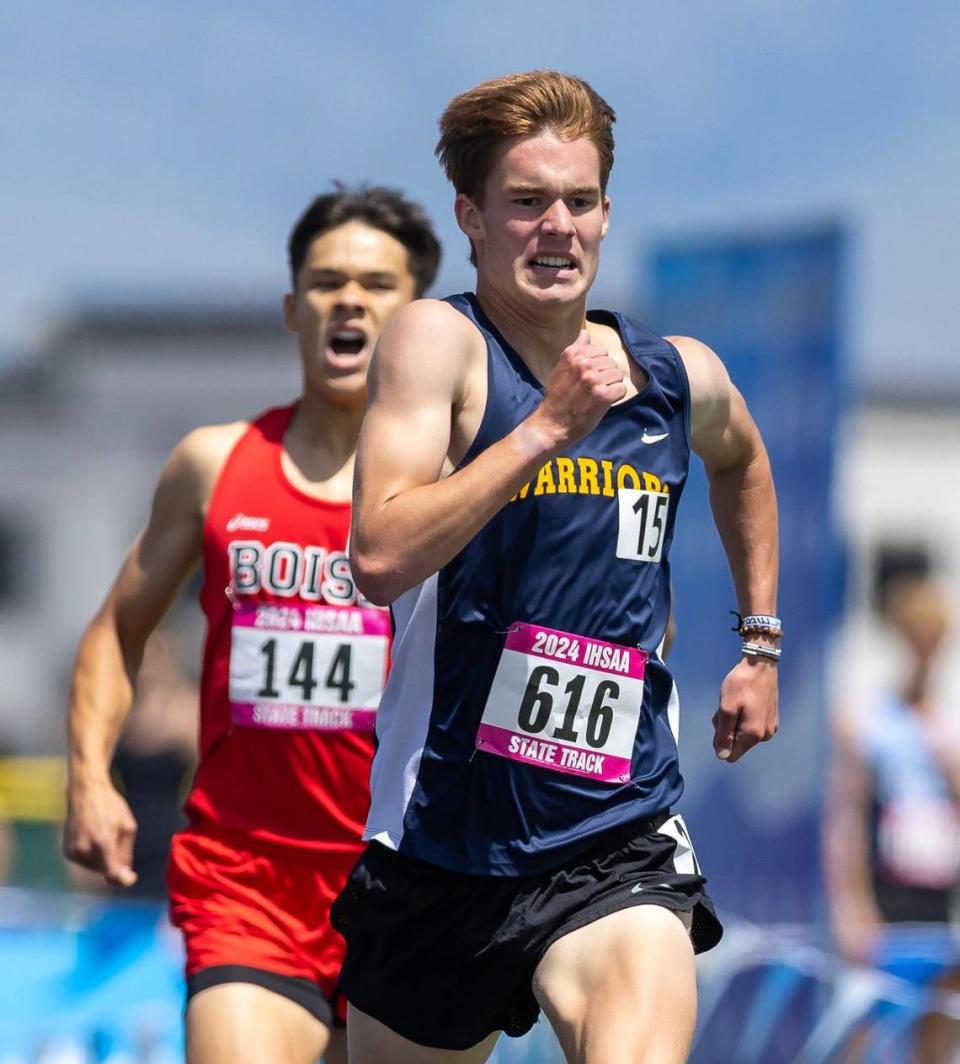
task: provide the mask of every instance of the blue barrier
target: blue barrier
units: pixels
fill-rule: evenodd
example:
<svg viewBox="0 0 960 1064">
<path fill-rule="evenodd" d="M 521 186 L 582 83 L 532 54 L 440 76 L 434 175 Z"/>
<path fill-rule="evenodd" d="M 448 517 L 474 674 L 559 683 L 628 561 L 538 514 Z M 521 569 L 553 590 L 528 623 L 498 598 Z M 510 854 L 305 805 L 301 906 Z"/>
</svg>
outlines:
<svg viewBox="0 0 960 1064">
<path fill-rule="evenodd" d="M 123 902 L 0 888 L 0 1048 L 0 1064 L 173 1064 L 181 1060 L 182 954 L 179 935 L 168 925 L 163 905 Z M 763 928 L 733 920 L 720 947 L 699 959 L 700 1015 L 691 1064 L 829 1064 L 855 1034 L 867 1045 L 867 1061 L 905 1061 L 916 1020 L 929 1011 L 945 1012 L 960 1020 L 960 998 L 937 990 L 935 976 L 956 965 L 960 954 L 948 928 L 908 927 L 891 932 L 882 942 L 876 970 L 853 969 L 818 947 L 814 930 L 804 926 Z M 542 1021 L 524 1040 L 501 1039 L 491 1064 L 561 1064 L 562 1056 L 550 1028 Z"/>
<path fill-rule="evenodd" d="M 0 1002 L 0 1064 L 175 1064 L 183 1059 L 181 1021 L 184 993 L 180 936 L 168 923 L 164 905 L 41 893 L 15 888 L 0 888 Z M 523 1040 L 502 1039 L 491 1064 L 551 1064 L 563 1060 L 549 1026 L 541 1024 Z"/>
<path fill-rule="evenodd" d="M 911 1044 L 918 1019 L 936 1011 L 960 1020 L 960 996 L 938 990 L 935 979 L 960 964 L 960 950 L 949 927 L 912 925 L 888 929 L 879 948 L 876 968 L 853 968 L 817 946 L 815 932 L 808 927 L 757 927 L 732 920 L 722 945 L 700 960 L 700 1016 L 691 1064 L 832 1064 L 856 1038 L 862 1061 L 898 1063 L 912 1059 Z"/>
</svg>

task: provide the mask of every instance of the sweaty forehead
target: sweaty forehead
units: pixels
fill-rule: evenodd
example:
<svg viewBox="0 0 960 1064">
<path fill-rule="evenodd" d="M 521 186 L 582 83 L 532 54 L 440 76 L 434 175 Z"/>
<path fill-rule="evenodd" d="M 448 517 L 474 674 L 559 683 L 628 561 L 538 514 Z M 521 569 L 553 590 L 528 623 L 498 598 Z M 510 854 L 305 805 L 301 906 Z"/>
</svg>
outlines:
<svg viewBox="0 0 960 1064">
<path fill-rule="evenodd" d="M 395 238 L 383 230 L 355 221 L 350 221 L 320 234 L 310 243 L 303 266 L 312 272 L 327 270 L 353 273 L 388 272 L 400 275 L 409 271 L 406 247 Z"/>
<path fill-rule="evenodd" d="M 600 158 L 598 149 L 590 139 L 584 137 L 565 141 L 550 130 L 536 136 L 506 143 L 503 148 L 490 176 L 490 181 L 502 188 L 515 185 L 552 188 L 577 188 L 600 187 Z"/>
</svg>

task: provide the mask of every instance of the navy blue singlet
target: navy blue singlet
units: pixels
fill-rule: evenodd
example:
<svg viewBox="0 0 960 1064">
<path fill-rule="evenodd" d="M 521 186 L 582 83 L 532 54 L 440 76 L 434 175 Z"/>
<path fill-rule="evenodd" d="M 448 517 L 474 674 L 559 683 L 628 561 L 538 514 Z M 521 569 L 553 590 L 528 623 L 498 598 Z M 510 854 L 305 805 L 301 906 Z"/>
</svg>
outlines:
<svg viewBox="0 0 960 1064">
<path fill-rule="evenodd" d="M 364 837 L 428 862 L 465 873 L 527 875 L 555 869 L 592 845 L 593 835 L 669 809 L 683 793 L 676 743 L 679 704 L 672 676 L 659 658 L 670 612 L 669 547 L 690 458 L 689 390 L 677 349 L 641 325 L 615 312 L 590 311 L 589 319 L 613 327 L 649 381 L 640 393 L 611 408 L 589 435 L 541 467 L 537 475 L 439 572 L 399 597 L 392 607 L 395 634 L 393 667 L 377 716 L 378 747 L 372 770 L 372 805 Z M 562 672 L 556 661 L 543 659 L 521 706 L 499 705 L 499 717 L 511 716 L 514 747 L 534 752 L 523 761 L 487 752 L 476 740 L 509 630 L 518 623 L 646 651 L 650 656 L 631 705 L 604 698 L 622 686 L 617 673 Z M 472 293 L 447 299 L 482 332 L 488 349 L 488 395 L 480 429 L 461 466 L 504 437 L 540 405 L 544 389 L 482 311 Z M 628 719 L 623 775 L 617 780 L 590 777 L 605 763 L 603 741 L 615 712 Z M 544 726 L 547 699 L 569 715 Z M 607 686 L 596 694 L 588 720 L 586 701 L 603 678 Z M 579 774 L 558 769 L 561 759 L 580 766 Z M 555 736 L 574 736 L 574 745 L 561 743 Z M 603 660 L 619 661 L 616 649 Z"/>
</svg>

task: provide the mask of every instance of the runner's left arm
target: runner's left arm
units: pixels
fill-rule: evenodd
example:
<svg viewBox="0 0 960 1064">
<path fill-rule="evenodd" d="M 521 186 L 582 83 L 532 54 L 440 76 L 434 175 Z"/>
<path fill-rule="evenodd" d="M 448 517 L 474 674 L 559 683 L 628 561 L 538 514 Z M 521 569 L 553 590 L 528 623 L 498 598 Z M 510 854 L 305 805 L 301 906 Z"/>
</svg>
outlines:
<svg viewBox="0 0 960 1064">
<path fill-rule="evenodd" d="M 729 563 L 740 614 L 776 614 L 778 567 L 778 525 L 775 491 L 768 456 L 758 429 L 740 393 L 735 389 L 720 359 L 705 345 L 691 338 L 672 337 L 686 368 L 690 388 L 692 448 L 703 460 L 710 487 L 710 500 L 715 522 Z M 743 658 L 728 674 L 721 687 L 719 706 L 714 717 L 714 749 L 721 760 L 735 761 L 754 745 L 772 738 L 778 727 L 777 664 L 767 658 Z M 779 640 L 750 635 L 750 640 L 775 646 Z"/>
</svg>

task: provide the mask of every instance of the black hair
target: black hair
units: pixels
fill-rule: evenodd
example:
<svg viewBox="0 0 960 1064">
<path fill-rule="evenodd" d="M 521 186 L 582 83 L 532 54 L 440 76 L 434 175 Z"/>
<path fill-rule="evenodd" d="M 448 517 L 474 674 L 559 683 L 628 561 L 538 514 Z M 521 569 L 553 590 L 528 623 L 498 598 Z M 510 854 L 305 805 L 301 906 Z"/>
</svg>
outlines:
<svg viewBox="0 0 960 1064">
<path fill-rule="evenodd" d="M 340 182 L 334 182 L 335 191 L 315 198 L 302 214 L 291 231 L 288 243 L 288 254 L 293 286 L 296 290 L 298 273 L 306 258 L 311 242 L 323 233 L 351 221 L 356 221 L 385 232 L 400 242 L 407 249 L 410 272 L 414 279 L 417 297 L 421 297 L 434 281 L 441 260 L 441 249 L 428 216 L 421 206 L 405 197 L 400 191 L 382 186 L 348 186 Z"/>
</svg>

